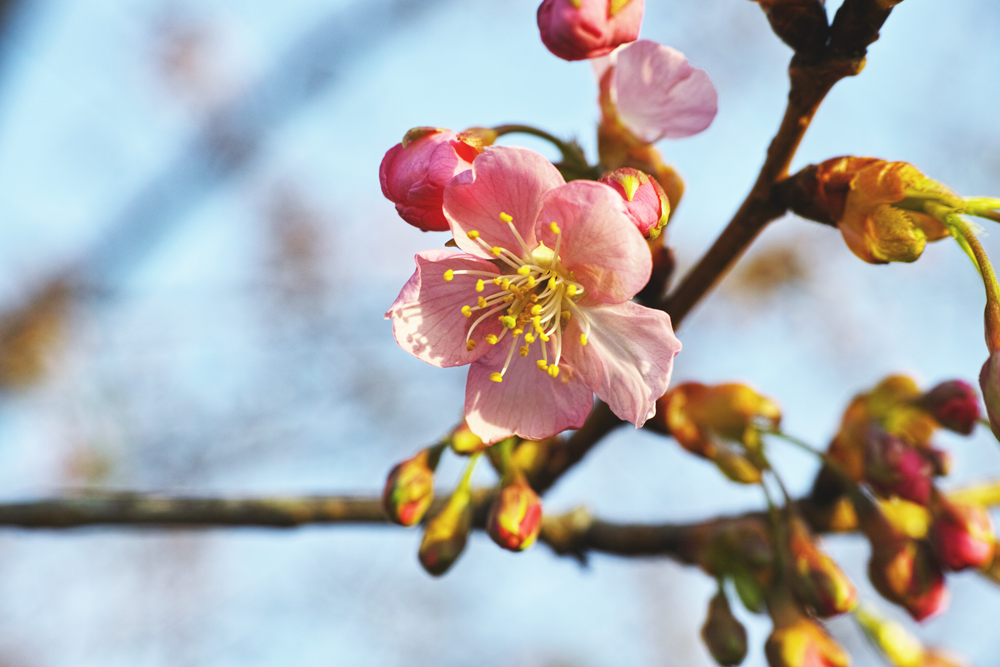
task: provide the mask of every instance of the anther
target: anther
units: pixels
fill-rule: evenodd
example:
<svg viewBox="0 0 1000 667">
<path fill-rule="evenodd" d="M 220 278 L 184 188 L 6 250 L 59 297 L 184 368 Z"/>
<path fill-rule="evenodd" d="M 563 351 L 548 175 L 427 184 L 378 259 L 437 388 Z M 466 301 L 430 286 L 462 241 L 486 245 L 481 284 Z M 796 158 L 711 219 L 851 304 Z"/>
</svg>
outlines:
<svg viewBox="0 0 1000 667">
<path fill-rule="evenodd" d="M 536 363 L 539 369 L 543 371 L 547 371 L 548 366 L 545 360 L 539 359 Z"/>
<path fill-rule="evenodd" d="M 498 257 L 502 254 L 503 250 L 499 246 L 495 246 L 491 248 L 491 250 L 492 254 Z"/>
<path fill-rule="evenodd" d="M 477 239 L 480 235 L 478 231 L 472 230 L 474 231 L 469 231 L 467 234 L 468 238 L 473 240 Z"/>
<path fill-rule="evenodd" d="M 504 278 L 502 282 L 501 286 L 504 291 L 509 290 L 511 284 L 509 280 L 509 279 Z"/>
<path fill-rule="evenodd" d="M 503 280 L 501 277 L 497 277 L 492 280 L 493 284 L 497 286 L 499 286 L 502 284 Z"/>
<path fill-rule="evenodd" d="M 495 345 L 498 341 L 498 339 L 496 335 L 492 334 L 488 334 L 485 338 L 486 342 L 491 345 Z"/>
<path fill-rule="evenodd" d="M 581 346 L 585 346 L 588 344 L 588 340 L 586 335 L 581 333 L 580 336 L 580 342 Z"/>
<path fill-rule="evenodd" d="M 498 383 L 502 382 L 502 377 L 501 373 L 497 372 L 495 372 L 490 375 L 490 380 Z"/>
<path fill-rule="evenodd" d="M 576 295 L 578 291 L 578 288 L 574 285 L 568 285 L 566 289 L 566 292 L 567 296 L 571 297 Z"/>
<path fill-rule="evenodd" d="M 478 280 L 476 284 L 475 289 L 477 292 L 482 292 L 484 289 L 485 285 L 484 281 L 481 279 L 479 280 Z"/>
<path fill-rule="evenodd" d="M 555 234 L 560 234 L 561 230 L 557 224 L 557 223 L 553 221 L 553 222 L 550 223 L 550 227 L 551 231 Z"/>
<path fill-rule="evenodd" d="M 525 346 L 520 347 L 519 352 L 521 357 L 526 357 L 529 352 L 529 348 L 526 344 Z"/>
<path fill-rule="evenodd" d="M 529 289 L 533 289 L 536 287 L 537 283 L 534 276 L 529 276 L 527 281 L 526 282 L 526 287 Z"/>
<path fill-rule="evenodd" d="M 557 289 L 557 282 L 554 276 L 553 278 L 550 278 L 547 284 L 548 289 L 554 291 Z"/>
<path fill-rule="evenodd" d="M 471 339 L 467 341 L 466 346 L 467 351 L 471 351 L 475 349 L 476 345 L 476 341 Z"/>
<path fill-rule="evenodd" d="M 514 329 L 513 334 L 515 337 L 519 336 L 523 333 L 523 329 L 519 328 L 515 328 L 517 329 Z"/>
<path fill-rule="evenodd" d="M 530 313 L 533 317 L 536 316 L 540 315 L 543 306 L 536 304 L 531 307 L 530 312 Z"/>
<path fill-rule="evenodd" d="M 444 272 L 444 279 L 445 281 L 449 281 L 453 280 L 454 274 L 453 270 L 449 269 Z"/>
<path fill-rule="evenodd" d="M 499 213 L 499 218 L 502 222 L 507 223 L 511 223 L 513 219 L 512 216 L 511 216 L 504 212 Z"/>
<path fill-rule="evenodd" d="M 486 308 L 488 304 L 485 298 L 479 295 L 478 300 L 478 306 L 481 308 Z"/>
<path fill-rule="evenodd" d="M 499 320 L 504 327 L 508 329 L 514 329 L 517 323 L 515 318 L 509 315 L 504 316 L 500 316 Z"/>
<path fill-rule="evenodd" d="M 547 371 L 550 377 L 555 378 L 559 375 L 560 370 L 558 365 L 552 365 L 547 367 Z"/>
<path fill-rule="evenodd" d="M 461 311 L 463 315 L 467 318 L 471 317 L 472 313 L 471 307 L 467 305 L 466 305 L 462 307 Z"/>
<path fill-rule="evenodd" d="M 526 276 L 531 273 L 531 268 L 527 265 L 523 265 L 518 268 L 517 272 L 519 275 Z"/>
<path fill-rule="evenodd" d="M 533 333 L 525 333 L 524 335 L 524 339 L 528 344 L 535 342 L 536 338 Z"/>
</svg>

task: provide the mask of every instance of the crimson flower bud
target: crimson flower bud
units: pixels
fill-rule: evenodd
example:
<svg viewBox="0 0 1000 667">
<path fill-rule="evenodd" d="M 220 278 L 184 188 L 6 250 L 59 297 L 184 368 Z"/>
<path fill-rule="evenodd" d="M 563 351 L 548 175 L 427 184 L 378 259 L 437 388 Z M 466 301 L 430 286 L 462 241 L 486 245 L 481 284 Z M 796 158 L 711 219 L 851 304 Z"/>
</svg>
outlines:
<svg viewBox="0 0 1000 667">
<path fill-rule="evenodd" d="M 993 352 L 984 364 L 981 371 L 979 381 L 988 418 L 994 435 L 1000 440 L 1000 352 Z"/>
<path fill-rule="evenodd" d="M 395 204 L 397 212 L 406 222 L 423 231 L 447 231 L 450 227 L 442 211 L 444 187 L 455 175 L 469 169 L 473 160 L 483 150 L 484 140 L 476 131 L 457 133 L 441 128 L 417 127 L 408 131 L 401 142 L 387 151 L 381 163 L 379 174 L 383 195 Z"/>
<path fill-rule="evenodd" d="M 382 498 L 383 507 L 390 520 L 400 525 L 411 526 L 420 522 L 432 502 L 434 494 L 434 471 L 440 457 L 440 449 L 428 448 L 420 452 L 415 456 L 396 465 L 390 472 L 387 479 Z"/>
<path fill-rule="evenodd" d="M 453 493 L 443 510 L 427 523 L 418 554 L 419 560 L 427 572 L 435 576 L 443 575 L 460 556 L 466 544 L 473 517 L 473 507 L 471 489 L 463 483 Z"/>
<path fill-rule="evenodd" d="M 920 450 L 904 442 L 900 437 L 881 432 L 872 436 L 867 445 L 865 460 L 865 478 L 874 489 L 883 495 L 897 495 L 902 498 L 926 506 L 930 500 L 935 467 Z"/>
<path fill-rule="evenodd" d="M 916 404 L 933 416 L 941 426 L 952 431 L 965 435 L 970 435 L 980 417 L 980 412 L 978 396 L 973 387 L 964 381 L 954 380 L 939 384 L 921 397 Z"/>
<path fill-rule="evenodd" d="M 980 506 L 955 502 L 942 498 L 934 504 L 934 519 L 930 532 L 930 539 L 935 552 L 943 565 L 949 570 L 958 571 L 969 568 L 978 568 L 986 566 L 992 561 L 994 554 L 994 538 L 992 524 L 988 513 Z"/>
<path fill-rule="evenodd" d="M 706 620 L 701 630 L 702 637 L 709 651 L 718 664 L 725 666 L 739 665 L 746 658 L 748 648 L 746 628 L 733 616 L 727 597 L 721 589 L 710 601 Z"/>
<path fill-rule="evenodd" d="M 789 548 L 792 570 L 792 588 L 797 598 L 805 605 L 811 608 L 818 617 L 827 618 L 851 611 L 857 604 L 858 598 L 856 589 L 834 560 L 818 548 L 806 524 L 799 517 L 793 517 L 789 522 Z"/>
<path fill-rule="evenodd" d="M 522 473 L 511 475 L 511 482 L 505 482 L 491 506 L 487 527 L 490 537 L 502 548 L 516 552 L 525 550 L 536 541 L 541 527 L 542 509 L 539 497 L 527 482 Z"/>
<path fill-rule="evenodd" d="M 605 55 L 621 44 L 634 41 L 638 38 L 644 10 L 644 0 L 543 0 L 537 11 L 537 22 L 543 43 L 556 56 L 569 61 L 588 59 Z"/>
<path fill-rule="evenodd" d="M 922 621 L 944 610 L 947 605 L 948 597 L 943 574 L 929 544 L 925 542 L 894 536 L 887 538 L 874 538 L 872 542 L 872 555 L 869 565 L 869 577 L 874 587 L 882 596 L 906 609 L 916 621 Z"/>
<path fill-rule="evenodd" d="M 628 215 L 647 239 L 655 239 L 669 220 L 671 208 L 666 194 L 658 182 L 643 172 L 633 168 L 625 167 L 603 175 L 600 180 L 614 189 L 623 198 Z"/>
<path fill-rule="evenodd" d="M 791 620 L 775 618 L 775 627 L 765 644 L 765 653 L 770 667 L 849 667 L 849 658 L 843 650 L 818 624 L 804 616 L 800 615 Z"/>
</svg>

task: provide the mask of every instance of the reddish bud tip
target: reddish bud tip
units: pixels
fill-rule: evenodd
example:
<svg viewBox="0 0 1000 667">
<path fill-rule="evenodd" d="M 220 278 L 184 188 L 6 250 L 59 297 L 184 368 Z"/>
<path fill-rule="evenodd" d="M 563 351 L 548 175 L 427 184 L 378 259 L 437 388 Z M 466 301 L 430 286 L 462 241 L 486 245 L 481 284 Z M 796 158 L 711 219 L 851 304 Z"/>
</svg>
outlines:
<svg viewBox="0 0 1000 667">
<path fill-rule="evenodd" d="M 789 523 L 789 549 L 792 567 L 792 587 L 797 598 L 805 605 L 811 608 L 818 617 L 826 618 L 849 612 L 856 607 L 858 600 L 857 591 L 852 583 L 833 559 L 819 549 L 807 526 L 801 519 L 793 518 Z"/>
<path fill-rule="evenodd" d="M 948 570 L 957 571 L 969 568 L 981 568 L 992 562 L 994 554 L 994 539 L 992 523 L 988 514 L 981 506 L 957 503 L 942 499 L 934 507 L 935 516 L 930 532 L 931 542 L 940 561 Z"/>
<path fill-rule="evenodd" d="M 460 486 L 454 492 L 443 510 L 427 523 L 418 554 L 420 562 L 427 572 L 435 576 L 443 575 L 456 561 L 464 549 L 471 526 L 473 515 L 473 509 L 471 493 L 467 487 Z"/>
<path fill-rule="evenodd" d="M 865 455 L 865 478 L 878 493 L 889 496 L 896 495 L 904 499 L 926 506 L 930 500 L 935 465 L 925 454 L 896 436 L 881 432 L 871 437 L 867 444 Z"/>
<path fill-rule="evenodd" d="M 765 653 L 770 667 L 849 667 L 849 658 L 843 650 L 818 624 L 803 616 L 788 624 L 777 624 L 765 645 Z"/>
<path fill-rule="evenodd" d="M 448 231 L 450 227 L 443 213 L 443 195 L 445 186 L 453 176 L 470 168 L 473 160 L 483 149 L 483 139 L 477 135 L 465 133 L 461 135 L 441 128 L 417 127 L 408 131 L 401 142 L 387 151 L 380 165 L 379 177 L 383 195 L 395 204 L 398 214 L 408 223 L 424 231 Z"/>
<path fill-rule="evenodd" d="M 382 498 L 383 507 L 390 520 L 400 525 L 411 526 L 420 522 L 432 502 L 434 494 L 434 475 L 431 463 L 436 464 L 436 460 L 432 461 L 430 450 L 423 450 L 415 456 L 396 465 L 388 475 Z"/>
<path fill-rule="evenodd" d="M 489 536 L 502 548 L 512 551 L 521 551 L 529 547 L 536 541 L 541 527 L 542 509 L 539 497 L 522 476 L 518 474 L 513 482 L 504 485 L 492 503 L 487 525 Z"/>
<path fill-rule="evenodd" d="M 869 577 L 874 587 L 882 596 L 906 609 L 916 621 L 922 621 L 943 611 L 947 607 L 948 596 L 942 571 L 927 542 L 895 537 L 880 538 L 869 535 L 872 540 L 872 556 L 869 566 Z"/>
<path fill-rule="evenodd" d="M 955 380 L 939 384 L 921 397 L 917 405 L 930 414 L 942 427 L 964 435 L 971 434 L 980 417 L 980 409 L 978 395 L 972 385 L 960 380 Z"/>
<path fill-rule="evenodd" d="M 626 167 L 604 174 L 599 181 L 610 186 L 623 198 L 628 215 L 647 239 L 655 239 L 667 223 L 670 215 L 670 203 L 663 189 L 655 179 L 636 169 Z"/>
<path fill-rule="evenodd" d="M 644 10 L 644 0 L 544 0 L 537 10 L 537 22 L 543 44 L 556 56 L 570 61 L 594 58 L 605 55 L 621 44 L 634 41 L 638 38 Z"/>
</svg>

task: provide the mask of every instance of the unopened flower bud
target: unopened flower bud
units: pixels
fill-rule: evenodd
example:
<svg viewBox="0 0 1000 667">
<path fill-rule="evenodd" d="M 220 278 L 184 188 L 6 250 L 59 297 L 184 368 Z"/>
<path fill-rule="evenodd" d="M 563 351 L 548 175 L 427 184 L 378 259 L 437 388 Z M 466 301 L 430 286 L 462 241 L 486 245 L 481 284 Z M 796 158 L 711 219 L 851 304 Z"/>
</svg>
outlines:
<svg viewBox="0 0 1000 667">
<path fill-rule="evenodd" d="M 990 564 L 994 556 L 994 537 L 992 524 L 988 513 L 981 506 L 954 502 L 940 497 L 934 504 L 934 519 L 930 532 L 931 542 L 940 561 L 949 570 L 958 571 L 970 568 L 980 568 Z"/>
<path fill-rule="evenodd" d="M 467 424 L 463 421 L 461 425 L 451 434 L 451 448 L 456 454 L 463 455 L 470 455 L 485 450 L 489 445 L 484 444 L 482 440 L 470 430 Z"/>
<path fill-rule="evenodd" d="M 467 485 L 461 484 L 454 492 L 441 512 L 428 521 L 418 553 L 419 560 L 427 572 L 435 576 L 443 575 L 460 556 L 466 544 L 473 517 L 473 508 L 471 491 Z"/>
<path fill-rule="evenodd" d="M 971 434 L 980 417 L 980 411 L 978 395 L 972 386 L 962 380 L 953 380 L 937 385 L 919 399 L 917 405 L 933 416 L 941 426 L 952 431 L 965 435 Z"/>
<path fill-rule="evenodd" d="M 745 659 L 748 649 L 746 628 L 735 617 L 732 612 L 727 597 L 721 589 L 710 601 L 706 620 L 701 630 L 701 635 L 709 651 L 718 664 L 725 666 L 739 665 Z"/>
<path fill-rule="evenodd" d="M 536 541 L 541 527 L 542 511 L 540 499 L 524 478 L 523 474 L 518 473 L 510 475 L 511 480 L 503 485 L 499 493 L 492 503 L 487 524 L 489 536 L 502 548 L 517 552 L 528 548 Z"/>
<path fill-rule="evenodd" d="M 991 428 L 995 436 L 1000 440 L 1000 350 L 992 353 L 982 367 L 979 379 L 984 403 Z"/>
<path fill-rule="evenodd" d="M 829 24 L 823 0 L 756 0 L 764 11 L 776 35 L 797 52 L 813 54 L 822 49 L 826 44 L 829 33 Z"/>
<path fill-rule="evenodd" d="M 875 435 L 869 439 L 865 461 L 865 480 L 879 493 L 887 496 L 896 495 L 904 499 L 926 506 L 930 500 L 935 467 L 923 453 L 900 438 L 883 432 Z"/>
<path fill-rule="evenodd" d="M 667 223 L 670 215 L 670 203 L 663 189 L 656 180 L 645 173 L 636 169 L 625 167 L 603 175 L 599 181 L 612 187 L 624 200 L 627 214 L 647 239 L 655 239 Z"/>
<path fill-rule="evenodd" d="M 557 57 L 570 61 L 588 59 L 605 55 L 621 44 L 638 39 L 644 8 L 644 0 L 543 0 L 537 11 L 537 22 L 543 43 Z"/>
<path fill-rule="evenodd" d="M 849 658 L 839 645 L 816 623 L 801 614 L 793 620 L 782 622 L 775 618 L 775 627 L 765 644 L 765 653 L 770 667 L 849 667 Z"/>
<path fill-rule="evenodd" d="M 869 565 L 869 577 L 874 587 L 882 596 L 906 609 L 916 621 L 921 621 L 943 611 L 947 605 L 948 597 L 941 569 L 928 543 L 905 538 L 880 538 L 872 540 L 872 555 Z"/>
<path fill-rule="evenodd" d="M 866 605 L 859 608 L 855 613 L 855 618 L 871 641 L 883 654 L 889 663 L 896 667 L 920 667 L 924 666 L 925 649 L 921 642 L 907 631 L 903 626 L 876 613 L 874 609 Z"/>
<path fill-rule="evenodd" d="M 415 456 L 396 465 L 388 475 L 382 498 L 383 507 L 390 520 L 400 525 L 411 526 L 420 522 L 432 502 L 434 495 L 434 474 L 440 455 L 440 448 L 428 448 L 420 452 Z"/>
<path fill-rule="evenodd" d="M 458 133 L 440 128 L 418 127 L 408 131 L 401 142 L 387 151 L 381 163 L 379 175 L 383 195 L 395 204 L 398 214 L 408 223 L 424 231 L 447 231 L 450 227 L 442 211 L 444 187 L 455 175 L 471 168 L 471 163 L 483 149 L 485 139 L 475 133 Z"/>
<path fill-rule="evenodd" d="M 818 617 L 827 618 L 851 611 L 857 604 L 857 592 L 854 586 L 834 560 L 819 549 L 809 529 L 803 520 L 794 516 L 789 522 L 789 551 L 791 559 L 793 592 L 802 603 L 812 609 Z"/>
</svg>

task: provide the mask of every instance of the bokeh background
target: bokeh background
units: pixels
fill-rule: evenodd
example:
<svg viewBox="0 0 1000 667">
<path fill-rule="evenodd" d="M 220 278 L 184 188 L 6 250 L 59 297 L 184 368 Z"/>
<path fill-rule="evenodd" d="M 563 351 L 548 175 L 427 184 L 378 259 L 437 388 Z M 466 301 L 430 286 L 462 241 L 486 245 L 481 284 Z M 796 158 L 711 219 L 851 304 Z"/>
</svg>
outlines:
<svg viewBox="0 0 1000 667">
<path fill-rule="evenodd" d="M 405 226 L 380 194 L 377 173 L 382 154 L 413 125 L 463 127 L 523 121 L 580 141 L 593 155 L 596 87 L 587 63 L 565 63 L 548 54 L 536 36 L 534 0 L 5 0 L 0 11 L 0 497 L 14 501 L 101 488 L 239 495 L 378 491 L 390 465 L 443 435 L 461 414 L 465 371 L 433 369 L 397 348 L 382 314 L 412 271 L 412 254 L 446 240 Z M 436 581 L 415 561 L 419 533 L 395 528 L 313 528 L 295 530 L 0 532 L 0 663 L 3 667 L 210 665 L 455 665 L 566 667 L 712 664 L 697 635 L 714 582 L 671 561 L 593 557 L 585 568 L 539 547 L 515 557 L 476 534 L 456 568 Z M 791 218 L 771 226 L 739 267 L 684 325 L 676 380 L 747 381 L 783 404 L 786 429 L 819 446 L 827 443 L 849 398 L 891 372 L 910 372 L 925 385 L 951 378 L 975 379 L 986 354 L 982 338 L 982 287 L 970 263 L 953 243 L 935 243 L 915 265 L 868 266 L 851 256 L 835 231 Z M 839 83 L 816 119 L 794 166 L 849 153 L 907 160 L 965 195 L 1000 195 L 1000 39 L 1000 9 L 981 0 L 905 1 L 892 14 L 862 76 Z M 715 79 L 721 111 L 708 132 L 660 147 L 687 179 L 688 192 L 668 231 L 684 272 L 708 246 L 748 191 L 783 108 L 789 50 L 773 37 L 758 6 L 745 0 L 648 0 L 643 36 L 678 48 Z M 586 504 L 604 518 L 641 521 L 693 520 L 762 506 L 758 491 L 736 486 L 665 438 L 624 429 L 612 435 L 546 497 L 552 512 Z M 958 648 L 978 666 L 1000 665 L 1000 635 L 984 629 L 1000 614 L 1000 589 L 969 573 L 951 577 L 952 610 L 916 630 L 926 641 Z M 998 443 L 981 429 L 973 438 L 940 437 L 957 459 L 950 485 L 1000 475 Z M 867 548 L 858 537 L 836 537 L 827 546 L 878 605 L 864 578 Z M 773 458 L 795 492 L 808 489 L 816 463 L 777 442 Z M 861 666 L 880 664 L 850 620 L 831 625 Z M 760 666 L 768 622 L 742 613 L 752 633 L 749 665 Z M 442 464 L 440 483 L 452 484 L 461 469 L 453 459 Z M 986 235 L 985 247 L 1000 259 L 998 237 Z M 528 139 L 520 142 L 554 156 L 548 147 Z"/>
</svg>

